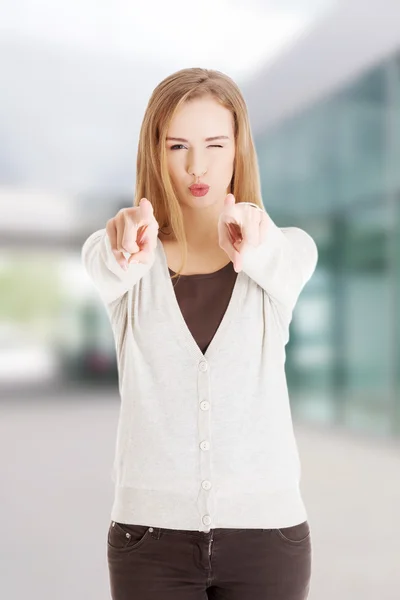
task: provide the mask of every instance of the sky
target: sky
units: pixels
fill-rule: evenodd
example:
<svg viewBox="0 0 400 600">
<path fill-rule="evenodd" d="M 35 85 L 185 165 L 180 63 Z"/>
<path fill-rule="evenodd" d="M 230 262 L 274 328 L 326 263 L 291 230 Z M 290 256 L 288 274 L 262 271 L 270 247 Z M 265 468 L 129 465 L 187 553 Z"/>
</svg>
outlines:
<svg viewBox="0 0 400 600">
<path fill-rule="evenodd" d="M 332 4 L 331 0 L 204 0 L 190 4 L 185 0 L 149 0 L 71 0 L 67 1 L 53 0 L 3 0 L 0 10 L 0 35 L 23 35 L 89 52 L 113 54 L 125 58 L 142 56 L 157 61 L 195 65 L 212 64 L 236 77 L 245 77 L 273 56 L 305 28 L 320 13 Z"/>
<path fill-rule="evenodd" d="M 136 151 L 141 122 L 150 94 L 160 81 L 176 70 L 194 66 L 220 70 L 234 79 L 240 87 L 257 75 L 257 71 L 311 26 L 315 19 L 333 6 L 333 0 L 203 0 L 196 4 L 181 0 L 35 0 L 3 0 L 0 4 L 0 68 L 3 92 L 0 96 L 0 186 L 18 184 L 75 195 L 130 194 L 134 186 Z"/>
</svg>

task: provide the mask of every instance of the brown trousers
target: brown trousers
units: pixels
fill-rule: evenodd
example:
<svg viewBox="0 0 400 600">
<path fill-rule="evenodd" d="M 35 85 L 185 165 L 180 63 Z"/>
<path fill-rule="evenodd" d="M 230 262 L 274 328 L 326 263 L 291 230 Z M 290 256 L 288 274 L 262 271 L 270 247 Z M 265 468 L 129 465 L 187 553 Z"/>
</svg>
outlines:
<svg viewBox="0 0 400 600">
<path fill-rule="evenodd" d="M 108 531 L 107 550 L 111 595 L 114 600 L 305 600 L 309 595 L 312 556 L 311 535 L 308 521 L 291 527 L 279 529 L 213 529 L 208 532 L 170 529 L 118 523 L 111 521 Z"/>
</svg>

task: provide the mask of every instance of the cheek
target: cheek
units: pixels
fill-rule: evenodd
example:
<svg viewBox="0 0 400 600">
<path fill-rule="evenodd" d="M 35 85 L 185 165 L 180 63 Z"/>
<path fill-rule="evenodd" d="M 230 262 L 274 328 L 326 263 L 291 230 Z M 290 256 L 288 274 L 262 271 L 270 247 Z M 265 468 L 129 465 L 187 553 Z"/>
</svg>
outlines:
<svg viewBox="0 0 400 600">
<path fill-rule="evenodd" d="M 169 174 L 172 180 L 176 181 L 182 168 L 179 164 L 179 161 L 169 158 L 167 161 L 167 166 Z"/>
<path fill-rule="evenodd" d="M 220 173 L 224 173 L 227 177 L 231 177 L 233 173 L 234 167 L 234 157 L 230 156 L 225 156 L 221 161 L 219 165 L 219 169 Z"/>
<path fill-rule="evenodd" d="M 220 151 L 216 150 L 209 158 L 209 168 L 220 170 L 223 169 L 225 172 L 229 170 L 233 170 L 235 154 L 231 152 L 227 151 Z"/>
<path fill-rule="evenodd" d="M 234 166 L 235 158 L 235 151 L 233 148 L 232 152 L 226 153 L 228 154 L 224 157 L 224 161 L 229 169 L 233 170 Z"/>
</svg>

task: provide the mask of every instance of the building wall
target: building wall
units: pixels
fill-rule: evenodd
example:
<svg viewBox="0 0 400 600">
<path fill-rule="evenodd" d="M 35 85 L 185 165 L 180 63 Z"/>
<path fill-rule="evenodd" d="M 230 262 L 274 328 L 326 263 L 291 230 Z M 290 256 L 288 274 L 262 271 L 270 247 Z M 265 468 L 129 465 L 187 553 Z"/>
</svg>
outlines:
<svg viewBox="0 0 400 600">
<path fill-rule="evenodd" d="M 294 412 L 303 417 L 382 435 L 400 435 L 400 74 L 400 50 L 308 107 L 268 128 L 255 137 L 260 166 L 264 204 L 279 226 L 295 225 L 303 228 L 313 236 L 319 248 L 319 261 L 317 270 L 300 297 L 291 326 L 291 338 L 287 348 L 287 372 Z"/>
</svg>

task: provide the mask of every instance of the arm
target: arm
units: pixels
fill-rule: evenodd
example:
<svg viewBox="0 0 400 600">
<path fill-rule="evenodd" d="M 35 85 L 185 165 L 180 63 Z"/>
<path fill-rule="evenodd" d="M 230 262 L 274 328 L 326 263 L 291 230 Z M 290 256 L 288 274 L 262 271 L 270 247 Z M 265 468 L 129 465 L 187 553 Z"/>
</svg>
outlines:
<svg viewBox="0 0 400 600">
<path fill-rule="evenodd" d="M 154 261 L 155 253 L 153 256 L 153 260 L 147 264 L 137 263 L 130 263 L 126 271 L 121 268 L 111 250 L 110 240 L 104 228 L 93 233 L 87 238 L 82 247 L 81 254 L 81 260 L 86 271 L 99 293 L 104 303 L 108 305 L 121 296 L 135 285 L 151 267 Z"/>
<path fill-rule="evenodd" d="M 277 307 L 278 311 L 286 313 L 290 321 L 292 312 L 303 288 L 314 272 L 318 259 L 318 250 L 315 242 L 312 237 L 303 230 L 296 227 L 279 228 L 268 215 L 265 240 L 258 246 L 248 246 L 243 254 L 243 261 L 242 265 L 243 271 L 257 283 L 269 296 L 271 300 Z"/>
</svg>

